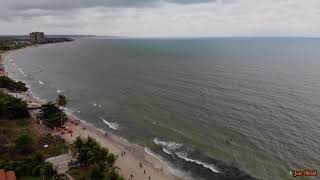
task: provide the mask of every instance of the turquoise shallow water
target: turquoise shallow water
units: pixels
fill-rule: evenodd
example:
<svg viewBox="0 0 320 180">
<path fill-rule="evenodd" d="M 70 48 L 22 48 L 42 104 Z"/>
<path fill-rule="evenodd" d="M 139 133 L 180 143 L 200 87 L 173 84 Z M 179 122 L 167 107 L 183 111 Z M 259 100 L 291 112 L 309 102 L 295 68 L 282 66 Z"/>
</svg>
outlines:
<svg viewBox="0 0 320 180">
<path fill-rule="evenodd" d="M 150 148 L 178 167 L 190 173 L 196 179 L 202 178 L 206 179 L 239 178 L 247 175 L 261 179 L 290 179 L 289 170 L 300 168 L 319 168 L 320 140 L 320 90 L 320 39 L 302 38 L 213 38 L 191 39 L 156 39 L 84 38 L 68 43 L 44 45 L 36 48 L 30 48 L 15 52 L 7 57 L 6 66 L 11 76 L 26 81 L 37 96 L 50 100 L 55 99 L 58 90 L 70 97 L 69 108 L 76 115 L 100 128 L 111 131 L 124 137 L 131 141 Z"/>
</svg>

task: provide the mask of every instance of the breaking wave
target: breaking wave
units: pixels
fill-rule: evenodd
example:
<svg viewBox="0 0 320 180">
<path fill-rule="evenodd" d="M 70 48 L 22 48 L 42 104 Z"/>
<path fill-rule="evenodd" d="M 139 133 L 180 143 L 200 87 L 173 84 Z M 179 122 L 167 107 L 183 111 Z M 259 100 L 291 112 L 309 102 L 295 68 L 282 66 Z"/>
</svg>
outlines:
<svg viewBox="0 0 320 180">
<path fill-rule="evenodd" d="M 174 151 L 181 148 L 182 146 L 183 145 L 178 143 L 172 142 L 167 142 L 158 140 L 160 139 L 155 138 L 154 141 L 154 142 L 156 145 L 160 145 L 168 151 L 170 151 L 168 152 Z"/>
<path fill-rule="evenodd" d="M 38 81 L 40 85 L 44 85 L 44 83 L 40 80 Z"/>
<path fill-rule="evenodd" d="M 115 122 L 109 122 L 103 118 L 101 116 L 100 118 L 107 126 L 108 124 L 108 127 L 114 130 L 118 130 L 119 126 L 119 124 Z"/>
<path fill-rule="evenodd" d="M 192 159 L 187 157 L 185 154 L 186 153 L 174 153 L 180 158 L 186 160 L 186 161 L 195 163 L 199 165 L 201 165 L 206 168 L 207 168 L 216 173 L 220 173 L 214 165 L 210 164 L 197 160 Z"/>
<path fill-rule="evenodd" d="M 195 163 L 209 169 L 213 172 L 216 173 L 220 173 L 218 169 L 212 164 L 210 164 L 203 162 L 199 160 L 195 160 L 188 157 L 188 154 L 185 147 L 182 144 L 170 141 L 168 142 L 159 140 L 158 138 L 155 138 L 154 141 L 155 144 L 161 146 L 163 151 L 168 154 L 173 155 L 175 155 L 181 159 L 186 160 L 184 161 Z"/>
<path fill-rule="evenodd" d="M 164 148 L 163 147 L 163 151 L 166 153 L 171 155 L 172 153 L 168 150 Z"/>
</svg>

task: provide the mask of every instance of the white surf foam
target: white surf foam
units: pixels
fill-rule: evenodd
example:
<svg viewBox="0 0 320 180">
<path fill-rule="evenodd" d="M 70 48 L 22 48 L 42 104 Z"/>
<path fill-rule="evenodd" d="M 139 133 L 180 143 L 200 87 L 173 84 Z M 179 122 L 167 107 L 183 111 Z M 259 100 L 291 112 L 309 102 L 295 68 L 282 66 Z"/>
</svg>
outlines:
<svg viewBox="0 0 320 180">
<path fill-rule="evenodd" d="M 207 168 L 216 173 L 220 173 L 214 165 L 210 164 L 197 160 L 192 159 L 187 157 L 182 153 L 176 153 L 177 156 L 182 159 L 186 160 L 186 161 L 195 163 L 199 165 L 201 165 L 206 168 Z"/>
<path fill-rule="evenodd" d="M 160 145 L 161 146 L 167 150 L 172 151 L 176 150 L 182 147 L 182 144 L 174 142 L 172 142 L 160 141 L 157 137 L 156 139 L 155 137 L 154 142 L 156 145 Z"/>
<path fill-rule="evenodd" d="M 41 98 L 31 91 L 30 90 L 30 95 L 37 100 L 43 103 L 45 103 L 49 101 L 46 99 Z M 31 87 L 31 86 L 30 85 L 30 87 Z"/>
<path fill-rule="evenodd" d="M 57 92 L 59 95 L 61 92 L 61 90 L 58 89 Z"/>
<path fill-rule="evenodd" d="M 41 85 L 45 84 L 43 82 L 39 80 L 40 81 L 38 81 L 40 85 Z"/>
<path fill-rule="evenodd" d="M 119 126 L 119 124 L 115 122 L 109 122 L 103 118 L 101 116 L 100 118 L 107 126 L 108 124 L 108 127 L 114 130 L 118 130 Z"/>
<path fill-rule="evenodd" d="M 164 152 L 168 154 L 174 154 L 178 156 L 180 158 L 185 160 L 186 161 L 195 163 L 199 165 L 201 165 L 206 168 L 207 168 L 216 173 L 220 173 L 219 172 L 215 166 L 211 164 L 206 163 L 198 160 L 193 160 L 195 159 L 188 158 L 188 154 L 184 152 L 179 152 L 179 150 L 183 145 L 179 143 L 173 142 L 160 141 L 160 140 L 156 138 L 155 137 L 154 142 L 156 145 L 160 145 L 163 149 Z"/>
<path fill-rule="evenodd" d="M 163 147 L 163 151 L 166 153 L 171 155 L 172 153 L 168 150 L 164 148 Z"/>
<path fill-rule="evenodd" d="M 157 155 L 158 154 L 156 154 L 150 149 L 146 147 L 145 146 L 144 150 L 147 154 L 155 158 L 165 165 L 166 165 L 166 166 L 171 174 L 173 174 L 183 179 L 188 180 L 194 180 L 190 177 L 192 176 L 187 175 L 186 172 L 181 171 L 183 170 L 173 168 L 169 163 L 169 162 L 164 161 L 162 157 Z"/>
</svg>

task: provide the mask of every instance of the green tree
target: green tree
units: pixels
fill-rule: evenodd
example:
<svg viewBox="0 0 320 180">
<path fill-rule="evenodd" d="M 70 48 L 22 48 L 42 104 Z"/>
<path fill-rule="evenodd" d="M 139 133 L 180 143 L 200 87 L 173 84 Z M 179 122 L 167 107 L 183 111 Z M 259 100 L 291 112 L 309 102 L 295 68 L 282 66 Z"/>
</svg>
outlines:
<svg viewBox="0 0 320 180">
<path fill-rule="evenodd" d="M 59 106 L 65 107 L 67 104 L 67 99 L 65 95 L 59 95 L 57 99 L 56 100 L 56 104 Z"/>
<path fill-rule="evenodd" d="M 90 173 L 91 180 L 102 180 L 105 176 L 105 169 L 97 165 L 94 165 L 92 169 L 91 174 Z"/>
<path fill-rule="evenodd" d="M 56 106 L 55 105 L 51 103 L 46 103 L 48 104 L 42 105 L 41 109 L 43 120 L 44 118 L 44 123 L 48 126 L 61 126 L 67 121 L 67 117 L 65 113 Z"/>
<path fill-rule="evenodd" d="M 47 162 L 46 162 L 42 164 L 40 171 L 40 173 L 44 180 L 57 180 L 61 179 L 57 171 L 55 170 L 57 169 L 54 169 L 52 164 Z"/>
<path fill-rule="evenodd" d="M 16 119 L 21 118 L 25 118 L 29 116 L 29 115 L 26 102 L 20 99 L 14 97 L 10 95 L 4 93 L 0 91 L 0 118 Z"/>
<path fill-rule="evenodd" d="M 104 180 L 124 180 L 126 179 L 122 176 L 120 176 L 115 167 L 110 167 L 110 169 L 109 167 L 105 176 Z"/>
<path fill-rule="evenodd" d="M 89 156 L 88 149 L 84 141 L 79 137 L 78 136 L 74 142 L 73 141 L 72 147 L 73 153 L 75 157 L 81 165 L 88 166 L 89 162 Z"/>
<path fill-rule="evenodd" d="M 91 175 L 91 179 L 104 179 L 108 178 L 111 180 L 123 180 L 123 177 L 119 176 L 114 165 L 117 158 L 118 157 L 111 153 L 109 153 L 108 149 L 101 147 L 99 143 L 96 142 L 93 138 L 89 137 L 88 138 L 84 140 L 79 137 L 78 136 L 74 142 L 73 142 L 72 146 L 72 150 L 75 157 L 81 165 L 88 168 L 91 167 L 92 169 Z"/>
<path fill-rule="evenodd" d="M 32 152 L 33 148 L 33 141 L 32 137 L 29 134 L 23 133 L 19 135 L 18 135 L 17 139 L 15 141 L 15 147 L 17 151 L 22 153 L 25 154 Z"/>
<path fill-rule="evenodd" d="M 107 157 L 107 162 L 109 167 L 115 166 L 114 165 L 116 161 L 117 157 L 118 156 L 113 155 L 115 154 L 110 153 Z"/>
<path fill-rule="evenodd" d="M 28 90 L 28 89 L 25 84 L 26 83 L 20 82 L 22 81 L 17 82 L 6 76 L 0 76 L 0 88 L 4 88 L 10 90 L 10 91 L 19 92 L 23 91 L 24 92 Z"/>
</svg>

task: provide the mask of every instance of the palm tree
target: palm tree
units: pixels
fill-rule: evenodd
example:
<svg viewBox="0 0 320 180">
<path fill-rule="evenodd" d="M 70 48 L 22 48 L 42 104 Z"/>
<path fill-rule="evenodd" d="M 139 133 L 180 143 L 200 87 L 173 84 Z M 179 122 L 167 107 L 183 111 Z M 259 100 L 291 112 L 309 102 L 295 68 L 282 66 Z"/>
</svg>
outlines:
<svg viewBox="0 0 320 180">
<path fill-rule="evenodd" d="M 82 141 L 81 137 L 78 136 L 75 141 L 74 141 L 72 145 L 74 152 L 76 152 L 76 153 L 80 151 L 84 144 L 83 139 Z"/>
<path fill-rule="evenodd" d="M 68 101 L 65 95 L 58 95 L 58 98 L 56 100 L 56 104 L 60 107 L 65 107 L 67 105 L 67 101 Z"/>
<path fill-rule="evenodd" d="M 54 104 L 50 102 L 41 106 L 42 118 L 44 119 L 44 123 L 49 126 L 58 126 L 60 123 L 61 127 L 64 121 L 65 122 L 67 119 L 66 114 L 61 110 Z"/>
<path fill-rule="evenodd" d="M 88 149 L 85 142 L 79 137 L 78 136 L 74 142 L 73 141 L 72 147 L 73 153 L 76 158 L 80 164 L 82 164 L 87 165 L 88 163 Z"/>
<path fill-rule="evenodd" d="M 104 168 L 96 165 L 94 165 L 91 171 L 91 176 L 90 174 L 91 180 L 99 180 L 104 179 L 105 175 L 105 171 Z"/>
<path fill-rule="evenodd" d="M 110 153 L 107 158 L 107 162 L 109 167 L 115 166 L 114 165 L 116 161 L 117 157 L 118 156 L 113 155 L 115 154 Z"/>
<path fill-rule="evenodd" d="M 58 95 L 58 99 L 57 97 L 56 104 L 60 107 L 58 108 L 62 107 L 65 107 L 67 103 L 67 100 L 66 96 L 62 95 Z M 62 122 L 62 114 L 60 118 L 61 125 L 61 127 L 63 123 Z"/>
<path fill-rule="evenodd" d="M 111 167 L 107 170 L 105 178 L 103 179 L 108 180 L 125 180 L 125 179 L 122 175 L 121 177 L 117 171 L 117 167 Z"/>
</svg>

